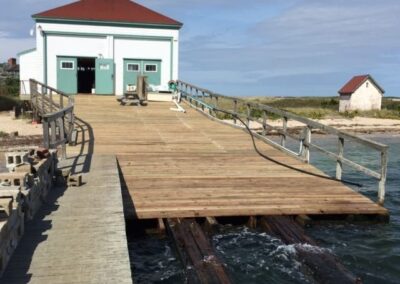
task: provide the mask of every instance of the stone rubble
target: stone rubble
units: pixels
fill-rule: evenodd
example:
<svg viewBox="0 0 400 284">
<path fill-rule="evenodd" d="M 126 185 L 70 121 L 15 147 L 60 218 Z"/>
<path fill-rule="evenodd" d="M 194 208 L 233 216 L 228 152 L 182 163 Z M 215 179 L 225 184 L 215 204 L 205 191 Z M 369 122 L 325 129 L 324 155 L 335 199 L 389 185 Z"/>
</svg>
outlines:
<svg viewBox="0 0 400 284">
<path fill-rule="evenodd" d="M 3 273 L 8 263 L 24 232 L 24 222 L 32 219 L 41 206 L 50 189 L 55 182 L 56 171 L 57 167 L 57 151 L 44 149 L 24 149 L 20 148 L 6 153 L 6 165 L 10 172 L 8 173 L 0 173 L 0 278 Z"/>
</svg>

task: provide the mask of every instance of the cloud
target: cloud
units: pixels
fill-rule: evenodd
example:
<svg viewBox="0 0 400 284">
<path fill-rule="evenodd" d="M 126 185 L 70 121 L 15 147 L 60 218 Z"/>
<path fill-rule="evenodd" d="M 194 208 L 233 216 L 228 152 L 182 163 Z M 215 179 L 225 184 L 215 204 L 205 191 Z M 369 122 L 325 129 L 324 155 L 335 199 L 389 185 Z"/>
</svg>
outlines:
<svg viewBox="0 0 400 284">
<path fill-rule="evenodd" d="M 254 95 L 272 94 L 277 95 L 287 95 L 320 94 L 334 95 L 339 87 L 354 74 L 371 73 L 386 90 L 388 95 L 400 95 L 400 83 L 396 76 L 400 71 L 400 38 L 397 33 L 400 22 L 400 2 L 396 0 L 337 0 L 333 1 L 311 0 L 255 0 L 251 1 L 237 0 L 170 0 L 137 0 L 141 4 L 174 18 L 184 23 L 180 38 L 180 73 L 183 79 L 227 94 L 238 95 L 250 92 Z M 28 35 L 34 21 L 29 17 L 34 13 L 72 2 L 68 0 L 54 0 L 50 3 L 46 0 L 6 0 L 8 9 L 0 9 L 0 59 L 5 60 L 8 56 L 33 46 L 33 40 Z"/>
<path fill-rule="evenodd" d="M 217 32 L 197 35 L 182 43 L 182 58 L 184 69 L 180 74 L 186 74 L 186 67 L 197 72 L 193 79 L 202 84 L 215 81 L 211 74 L 220 80 L 220 85 L 212 83 L 222 91 L 232 84 L 232 77 L 239 89 L 234 93 L 239 95 L 242 89 L 251 89 L 261 95 L 272 88 L 277 95 L 300 95 L 308 92 L 321 94 L 334 95 L 338 87 L 353 75 L 361 73 L 372 73 L 387 89 L 399 90 L 400 86 L 390 73 L 396 74 L 400 71 L 399 58 L 392 55 L 400 52 L 400 38 L 394 34 L 400 25 L 400 2 L 388 0 L 378 2 L 370 0 L 364 1 L 315 1 L 309 0 L 295 3 L 271 18 L 270 14 L 263 18 L 255 18 L 253 24 L 245 24 L 246 30 L 236 29 L 241 33 L 230 33 L 222 34 Z M 246 74 L 251 74 L 257 79 L 249 84 Z M 314 82 L 312 89 L 307 82 Z M 224 25 L 216 30 L 224 30 Z M 391 71 L 384 66 L 392 66 Z M 316 82 L 324 82 L 323 86 Z"/>
</svg>

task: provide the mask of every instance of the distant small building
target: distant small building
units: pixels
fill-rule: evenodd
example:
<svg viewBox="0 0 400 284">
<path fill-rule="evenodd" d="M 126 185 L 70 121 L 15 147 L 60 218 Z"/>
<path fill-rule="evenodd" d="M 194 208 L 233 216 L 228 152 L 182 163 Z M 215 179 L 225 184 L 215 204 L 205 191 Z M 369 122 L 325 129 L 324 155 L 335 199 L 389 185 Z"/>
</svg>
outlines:
<svg viewBox="0 0 400 284">
<path fill-rule="evenodd" d="M 371 75 L 362 75 L 354 77 L 348 82 L 338 91 L 339 95 L 339 112 L 360 110 L 364 111 L 369 110 L 380 110 L 382 102 L 382 97 L 384 93 L 384 89 L 378 85 Z"/>
</svg>

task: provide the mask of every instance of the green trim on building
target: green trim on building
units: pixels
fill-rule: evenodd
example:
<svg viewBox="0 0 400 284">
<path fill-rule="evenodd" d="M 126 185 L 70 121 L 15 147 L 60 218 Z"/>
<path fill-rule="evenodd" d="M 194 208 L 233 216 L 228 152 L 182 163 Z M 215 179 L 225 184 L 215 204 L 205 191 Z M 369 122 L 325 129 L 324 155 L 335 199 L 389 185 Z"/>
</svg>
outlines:
<svg viewBox="0 0 400 284">
<path fill-rule="evenodd" d="M 150 36 L 129 35 L 119 34 L 106 33 L 102 34 L 100 33 L 70 32 L 69 32 L 47 31 L 46 34 L 49 35 L 61 36 L 82 37 L 90 37 L 105 38 L 108 36 L 112 36 L 115 38 L 123 38 L 132 39 L 145 40 L 164 41 L 168 41 L 173 40 L 173 37 Z"/>
<path fill-rule="evenodd" d="M 43 33 L 43 57 L 44 67 L 44 84 L 47 85 L 47 67 L 48 69 L 47 62 L 47 37 L 46 33 Z"/>
<path fill-rule="evenodd" d="M 86 25 L 107 26 L 130 27 L 144 28 L 163 29 L 168 29 L 179 30 L 184 25 L 174 25 L 151 23 L 145 23 L 125 22 L 107 21 L 85 20 L 65 19 L 55 18 L 37 17 L 33 16 L 32 18 L 38 23 L 52 23 L 71 24 L 80 25 L 78 24 Z"/>
<path fill-rule="evenodd" d="M 171 49 L 170 53 L 171 51 L 170 58 L 170 80 L 173 80 L 173 65 L 174 61 L 173 63 L 174 49 L 174 41 L 172 37 L 171 42 L 171 46 L 170 51 Z"/>
<path fill-rule="evenodd" d="M 26 54 L 33 52 L 37 50 L 36 48 L 30 48 L 32 49 L 25 50 L 18 53 L 17 54 L 18 58 L 19 57 Z"/>
</svg>

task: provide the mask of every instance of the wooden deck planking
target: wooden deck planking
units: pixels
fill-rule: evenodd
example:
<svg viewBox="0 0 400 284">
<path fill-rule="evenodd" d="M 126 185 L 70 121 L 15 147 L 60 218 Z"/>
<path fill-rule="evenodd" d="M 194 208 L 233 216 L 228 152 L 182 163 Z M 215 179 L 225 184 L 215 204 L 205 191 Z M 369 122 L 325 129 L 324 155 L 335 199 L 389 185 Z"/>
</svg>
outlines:
<svg viewBox="0 0 400 284">
<path fill-rule="evenodd" d="M 210 120 L 186 106 L 187 114 L 170 111 L 172 104 L 150 102 L 147 107 L 120 106 L 113 97 L 85 96 L 77 96 L 76 101 L 76 114 L 93 128 L 95 141 L 94 152 L 102 154 L 116 154 L 128 192 L 124 197 L 132 200 L 125 200 L 127 218 L 163 218 L 209 216 L 252 215 L 329 214 L 386 214 L 387 210 L 346 186 L 336 182 L 306 175 L 275 164 L 262 158 L 255 153 L 249 135 L 240 130 L 232 128 Z M 322 172 L 310 165 L 301 163 L 264 143 L 258 142 L 259 147 L 265 154 L 283 162 L 299 168 L 321 174 Z"/>
<path fill-rule="evenodd" d="M 8 265 L 0 283 L 47 283 L 51 284 L 60 283 L 132 283 L 132 279 L 125 226 L 119 178 L 115 156 L 111 155 L 96 155 L 91 158 L 91 172 L 84 175 L 84 184 L 79 187 L 70 187 L 66 189 L 62 186 L 52 188 L 47 199 L 34 219 L 27 223 L 23 237 Z M 72 158 L 59 165 L 69 168 L 74 159 Z"/>
</svg>

